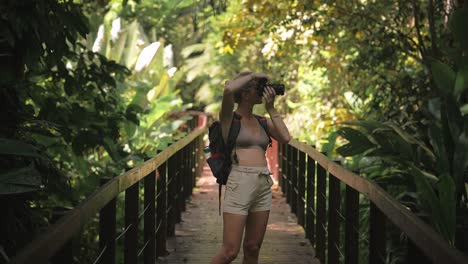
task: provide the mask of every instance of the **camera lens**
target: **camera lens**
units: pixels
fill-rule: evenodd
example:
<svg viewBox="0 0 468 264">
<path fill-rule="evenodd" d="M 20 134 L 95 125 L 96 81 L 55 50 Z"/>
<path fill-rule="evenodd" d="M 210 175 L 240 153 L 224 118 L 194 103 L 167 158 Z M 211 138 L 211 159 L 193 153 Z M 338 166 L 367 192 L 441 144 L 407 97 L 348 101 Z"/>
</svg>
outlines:
<svg viewBox="0 0 468 264">
<path fill-rule="evenodd" d="M 285 88 L 283 84 L 269 84 L 268 86 L 272 87 L 275 91 L 277 96 L 278 95 L 284 95 L 285 89 Z"/>
<path fill-rule="evenodd" d="M 269 81 L 265 78 L 258 78 L 258 82 L 257 91 L 260 96 L 262 96 L 264 91 L 265 87 L 268 86 L 272 87 L 275 91 L 276 95 L 284 95 L 285 91 L 285 87 L 284 85 L 279 83 L 273 84 L 266 83 Z"/>
</svg>

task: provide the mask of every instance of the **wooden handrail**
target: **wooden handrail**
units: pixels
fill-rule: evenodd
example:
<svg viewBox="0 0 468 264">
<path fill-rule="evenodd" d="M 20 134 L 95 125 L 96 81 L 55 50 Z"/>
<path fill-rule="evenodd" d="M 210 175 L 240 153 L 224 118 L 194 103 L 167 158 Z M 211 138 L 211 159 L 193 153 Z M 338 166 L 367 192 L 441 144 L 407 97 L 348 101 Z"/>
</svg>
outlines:
<svg viewBox="0 0 468 264">
<path fill-rule="evenodd" d="M 307 154 L 314 160 L 330 173 L 330 175 L 335 177 L 360 193 L 366 195 L 383 213 L 393 224 L 402 230 L 425 255 L 435 263 L 468 263 L 468 258 L 459 251 L 451 246 L 431 227 L 406 208 L 378 185 L 348 170 L 336 163 L 330 160 L 324 155 L 312 147 L 293 139 L 289 143 L 289 145 Z"/>
<path fill-rule="evenodd" d="M 68 241 L 79 232 L 81 228 L 107 204 L 120 193 L 126 190 L 149 174 L 154 171 L 178 151 L 182 149 L 197 138 L 207 132 L 207 122 L 205 122 L 184 138 L 176 142 L 153 158 L 134 168 L 112 179 L 98 189 L 79 205 L 69 212 L 30 243 L 16 256 L 12 259 L 10 263 L 29 263 L 32 259 L 36 263 L 45 263 Z"/>
</svg>

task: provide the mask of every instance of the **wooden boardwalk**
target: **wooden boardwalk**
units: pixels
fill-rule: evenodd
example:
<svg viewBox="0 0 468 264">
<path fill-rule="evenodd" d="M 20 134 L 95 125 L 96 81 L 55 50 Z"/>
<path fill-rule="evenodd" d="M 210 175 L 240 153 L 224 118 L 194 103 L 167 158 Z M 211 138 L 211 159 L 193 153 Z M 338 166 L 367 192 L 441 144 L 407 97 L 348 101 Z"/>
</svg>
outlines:
<svg viewBox="0 0 468 264">
<path fill-rule="evenodd" d="M 222 240 L 222 217 L 218 213 L 218 186 L 208 167 L 205 165 L 202 177 L 197 182 L 197 186 L 194 190 L 192 199 L 187 205 L 187 209 L 182 215 L 182 222 L 176 225 L 176 236 L 168 239 L 168 250 L 171 254 L 166 257 L 158 259 L 158 263 L 173 263 L 208 264 L 215 253 L 219 250 Z M 264 264 L 317 264 L 321 263 L 314 256 L 314 252 L 310 243 L 305 237 L 303 228 L 298 225 L 296 217 L 290 213 L 290 209 L 276 184 L 273 187 L 273 208 L 271 213 L 267 230 L 260 254 L 259 263 Z M 242 246 L 239 255 L 233 263 L 242 263 Z"/>
</svg>

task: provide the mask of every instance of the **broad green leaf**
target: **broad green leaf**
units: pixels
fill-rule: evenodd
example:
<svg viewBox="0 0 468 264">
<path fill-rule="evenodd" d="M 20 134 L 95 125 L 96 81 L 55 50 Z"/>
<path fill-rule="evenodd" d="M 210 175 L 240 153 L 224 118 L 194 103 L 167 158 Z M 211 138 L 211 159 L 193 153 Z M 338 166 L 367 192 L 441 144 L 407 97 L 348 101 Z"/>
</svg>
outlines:
<svg viewBox="0 0 468 264">
<path fill-rule="evenodd" d="M 130 69 L 134 69 L 133 68 L 137 60 L 140 50 L 137 45 L 139 35 L 141 34 L 139 25 L 137 21 L 138 20 L 135 20 L 124 29 L 130 34 L 126 37 L 128 38 L 126 42 L 125 50 L 122 56 L 122 61 L 120 62 Z"/>
<path fill-rule="evenodd" d="M 149 113 L 145 116 L 145 127 L 147 128 L 151 128 L 157 120 L 158 120 L 165 114 L 171 110 L 175 107 L 181 104 L 183 102 L 179 99 L 177 99 L 172 95 L 168 95 L 170 96 L 166 96 L 156 99 L 151 105 L 151 109 Z"/>
<path fill-rule="evenodd" d="M 2 138 L 0 138 L 0 154 L 5 155 L 25 156 L 29 157 L 40 158 L 44 158 L 43 156 L 39 154 L 39 150 L 34 146 L 30 144 L 25 143 L 21 141 L 17 140 Z"/>
<path fill-rule="evenodd" d="M 142 109 L 145 109 L 149 103 L 147 99 L 147 92 L 151 90 L 150 83 L 140 81 L 142 82 L 137 82 L 135 86 L 133 86 L 134 91 L 135 93 L 130 103 L 138 106 Z"/>
<path fill-rule="evenodd" d="M 468 104 L 466 104 L 460 108 L 461 113 L 464 115 L 468 114 Z"/>
<path fill-rule="evenodd" d="M 442 213 L 441 217 L 443 220 L 440 227 L 444 229 L 443 235 L 450 245 L 454 245 L 455 240 L 456 220 L 456 191 L 455 184 L 452 178 L 448 175 L 445 174 L 440 177 L 440 181 L 438 182 L 437 186 L 439 197 L 441 212 Z"/>
<path fill-rule="evenodd" d="M 119 63 L 123 64 L 122 60 L 122 56 L 124 52 L 126 46 L 127 40 L 129 34 L 128 29 L 124 29 L 119 35 L 118 39 L 113 43 L 112 42 L 111 49 L 112 51 L 109 56 L 109 59 L 114 60 Z"/>
<path fill-rule="evenodd" d="M 442 119 L 441 118 L 441 103 L 440 98 L 437 97 L 437 98 L 430 99 L 428 103 L 429 112 L 438 120 Z"/>
<path fill-rule="evenodd" d="M 200 0 L 182 0 L 177 4 L 177 8 L 184 8 L 189 7 L 198 2 Z"/>
<path fill-rule="evenodd" d="M 384 127 L 382 123 L 375 121 L 367 120 L 363 120 L 365 121 L 347 122 L 340 122 L 339 124 L 343 125 L 358 126 L 365 128 L 368 132 L 371 132 L 377 129 Z"/>
<path fill-rule="evenodd" d="M 410 170 L 413 176 L 414 182 L 415 182 L 420 204 L 429 215 L 431 215 L 430 221 L 431 221 L 433 226 L 443 235 L 444 235 L 441 229 L 442 219 L 443 218 L 439 200 L 435 192 L 433 187 L 428 180 L 421 171 L 421 170 L 414 166 L 411 166 Z"/>
<path fill-rule="evenodd" d="M 455 9 L 450 18 L 449 24 L 451 31 L 452 31 L 455 38 L 460 44 L 462 48 L 466 51 L 468 51 L 468 36 L 466 33 L 466 25 L 468 25 L 468 5 L 465 4 L 463 8 L 461 8 Z"/>
<path fill-rule="evenodd" d="M 330 133 L 327 138 L 327 142 L 326 143 L 322 145 L 322 151 L 326 153 L 329 158 L 332 158 L 333 156 L 333 151 L 335 147 L 337 136 L 338 136 L 336 132 L 334 132 L 334 131 Z"/>
<path fill-rule="evenodd" d="M 203 53 L 206 48 L 206 44 L 193 44 L 182 49 L 181 54 L 184 59 L 186 59 L 190 56 L 195 53 Z"/>
<path fill-rule="evenodd" d="M 46 147 L 44 148 L 48 148 L 52 146 L 57 144 L 61 144 L 60 141 L 60 137 L 56 136 L 43 135 L 38 133 L 33 133 L 32 132 L 31 137 L 34 138 L 36 142 L 40 145 Z"/>
<path fill-rule="evenodd" d="M 129 139 L 133 139 L 133 138 L 136 134 L 138 128 L 137 124 L 136 126 L 133 122 L 126 122 L 123 126 L 123 128 L 126 134 Z"/>
<path fill-rule="evenodd" d="M 468 166 L 468 138 L 464 131 L 456 141 L 454 154 L 453 159 L 453 174 L 454 180 L 456 187 L 457 194 L 459 194 L 463 191 L 464 179 L 464 173 Z"/>
<path fill-rule="evenodd" d="M 349 141 L 349 143 L 343 146 L 338 148 L 337 151 L 340 155 L 345 156 L 351 156 L 359 154 L 364 152 L 372 148 L 376 147 L 363 133 L 355 129 L 348 127 L 341 127 L 336 133 Z"/>
<path fill-rule="evenodd" d="M 160 79 L 160 81 L 158 85 L 148 92 L 147 99 L 150 103 L 154 101 L 155 99 L 160 97 L 169 95 L 169 77 L 167 74 L 163 74 Z"/>
<path fill-rule="evenodd" d="M 443 105 L 443 111 L 445 110 L 445 117 L 449 128 L 453 143 L 457 138 L 458 138 L 463 129 L 463 117 L 457 104 L 453 98 L 448 98 L 447 101 L 448 102 Z M 444 112 L 441 114 L 444 115 Z"/>
<path fill-rule="evenodd" d="M 441 174 L 445 174 L 450 173 L 450 164 L 448 159 L 446 145 L 444 141 L 444 138 L 442 134 L 442 130 L 437 126 L 432 124 L 429 128 L 429 132 L 428 134 L 430 142 L 434 150 L 435 155 L 435 159 L 437 163 L 437 171 Z"/>
<path fill-rule="evenodd" d="M 398 126 L 394 124 L 389 122 L 390 123 L 385 123 L 394 130 L 402 139 L 411 144 L 415 144 L 417 145 L 425 151 L 427 155 L 428 155 L 432 158 L 435 159 L 434 153 L 421 141 L 412 136 L 403 130 Z"/>
<path fill-rule="evenodd" d="M 453 95 L 454 86 L 455 82 L 455 78 L 456 76 L 453 70 L 447 65 L 437 60 L 432 60 L 431 65 L 431 69 L 436 86 L 441 94 L 446 97 L 449 97 Z"/>
<path fill-rule="evenodd" d="M 0 174 L 0 194 L 2 195 L 6 194 L 21 193 L 25 192 L 34 191 L 42 188 L 42 182 L 40 173 L 36 170 L 32 162 L 29 166 L 21 168 L 14 169 Z"/>
<path fill-rule="evenodd" d="M 120 161 L 122 158 L 118 151 L 117 142 L 113 141 L 111 138 L 107 137 L 106 136 L 103 140 L 103 144 L 105 148 L 109 154 L 112 159 L 116 162 Z"/>
<path fill-rule="evenodd" d="M 457 64 L 458 64 L 458 69 L 456 77 L 455 87 L 454 94 L 456 99 L 458 100 L 458 99 L 468 87 L 468 55 L 463 55 L 465 56 L 462 56 Z"/>
</svg>

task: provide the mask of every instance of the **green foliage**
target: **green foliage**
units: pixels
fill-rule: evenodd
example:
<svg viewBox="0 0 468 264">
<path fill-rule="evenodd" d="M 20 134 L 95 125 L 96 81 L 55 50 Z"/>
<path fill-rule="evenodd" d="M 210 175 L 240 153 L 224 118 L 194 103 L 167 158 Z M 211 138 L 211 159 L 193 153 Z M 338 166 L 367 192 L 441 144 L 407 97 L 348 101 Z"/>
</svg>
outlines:
<svg viewBox="0 0 468 264">
<path fill-rule="evenodd" d="M 345 156 L 361 155 L 360 160 L 364 157 L 382 161 L 375 168 L 364 163 L 364 171 L 375 170 L 382 172 L 383 166 L 398 168 L 390 174 L 391 178 L 397 179 L 402 177 L 412 179 L 404 183 L 405 189 L 411 192 L 416 191 L 418 207 L 412 210 L 423 212 L 434 227 L 451 245 L 455 245 L 455 235 L 457 231 L 457 213 L 460 208 L 467 208 L 466 201 L 468 197 L 465 175 L 468 168 L 468 153 L 467 136 L 468 120 L 461 110 L 466 103 L 466 86 L 465 82 L 466 54 L 464 44 L 457 30 L 460 26 L 455 23 L 465 23 L 459 16 L 460 12 L 465 12 L 466 6 L 454 12 L 450 20 L 455 40 L 461 41 L 456 51 L 458 55 L 456 60 L 452 61 L 453 66 L 442 61 L 450 58 L 433 59 L 429 60 L 429 66 L 437 93 L 432 99 L 427 101 L 429 115 L 422 120 L 415 120 L 409 123 L 399 125 L 390 122 L 376 123 L 371 126 L 361 125 L 362 131 L 353 129 L 349 127 L 343 127 L 337 132 L 348 140 L 347 144 L 337 149 L 338 153 Z M 401 181 L 392 184 L 402 184 Z M 367 141 L 373 142 L 366 145 Z"/>
<path fill-rule="evenodd" d="M 131 1 L 124 1 L 129 5 L 122 6 L 122 1 L 110 1 L 108 11 L 97 2 L 82 1 L 84 5 L 78 5 L 71 1 L 7 1 L 0 4 L 2 16 L 0 46 L 7 60 L 0 62 L 1 77 L 0 88 L 2 124 L 0 131 L 0 168 L 0 203 L 9 209 L 5 216 L 6 222 L 0 230 L 0 243 L 4 248 L 6 255 L 11 255 L 34 236 L 39 227 L 46 225 L 54 207 L 74 206 L 97 188 L 101 176 L 114 176 L 139 163 L 146 157 L 155 155 L 157 151 L 183 136 L 187 131 L 181 128 L 188 118 L 176 119 L 167 117 L 171 111 L 182 111 L 190 106 L 181 100 L 176 86 L 184 74 L 173 67 L 173 62 L 164 57 L 164 39 L 157 41 L 153 30 L 144 29 L 135 18 L 131 20 L 117 19 L 121 15 L 129 17 L 136 3 Z M 188 8 L 193 1 L 183 1 L 177 4 L 178 9 Z M 161 46 L 142 56 L 142 49 L 155 46 L 157 42 Z M 122 27 L 111 32 L 112 27 L 117 25 L 117 20 L 122 23 Z M 89 21 L 82 10 L 93 13 Z M 143 1 L 147 4 L 155 1 Z M 137 63 L 143 63 L 136 69 Z"/>
</svg>

